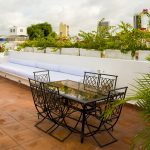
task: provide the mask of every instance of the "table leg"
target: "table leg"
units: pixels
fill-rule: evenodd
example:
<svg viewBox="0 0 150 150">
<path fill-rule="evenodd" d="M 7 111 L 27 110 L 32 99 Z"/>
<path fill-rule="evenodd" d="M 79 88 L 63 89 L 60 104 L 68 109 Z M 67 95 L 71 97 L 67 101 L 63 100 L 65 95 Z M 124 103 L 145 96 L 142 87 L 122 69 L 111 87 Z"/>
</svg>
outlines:
<svg viewBox="0 0 150 150">
<path fill-rule="evenodd" d="M 85 116 L 86 110 L 85 111 L 85 106 L 83 106 L 82 118 L 82 122 L 81 135 L 81 143 L 85 142 L 84 141 L 84 134 L 85 122 L 85 118 L 86 120 Z"/>
</svg>

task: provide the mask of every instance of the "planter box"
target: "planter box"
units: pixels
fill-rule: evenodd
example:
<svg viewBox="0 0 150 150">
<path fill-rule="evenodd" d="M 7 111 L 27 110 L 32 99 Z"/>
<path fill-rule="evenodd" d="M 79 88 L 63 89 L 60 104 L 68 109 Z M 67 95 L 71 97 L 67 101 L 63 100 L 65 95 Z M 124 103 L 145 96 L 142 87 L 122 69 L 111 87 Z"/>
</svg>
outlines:
<svg viewBox="0 0 150 150">
<path fill-rule="evenodd" d="M 107 49 L 109 50 L 105 50 L 106 54 L 106 57 L 109 58 L 113 58 L 122 59 L 131 60 L 132 59 L 131 54 L 131 52 L 126 53 L 128 54 L 121 53 L 121 51 L 119 50 L 115 50 Z"/>
<path fill-rule="evenodd" d="M 61 54 L 66 55 L 71 55 L 78 56 L 79 54 L 79 49 L 77 48 L 62 48 Z"/>
<path fill-rule="evenodd" d="M 141 60 L 145 61 L 147 56 L 150 55 L 150 51 L 143 50 L 139 50 L 139 59 L 137 60 Z"/>
<path fill-rule="evenodd" d="M 40 49 L 36 47 L 34 47 L 33 50 L 35 53 L 44 53 L 46 51 L 44 49 Z"/>
<path fill-rule="evenodd" d="M 46 49 L 46 53 L 53 54 L 60 54 L 60 50 L 59 49 L 56 51 L 54 51 L 54 49 L 50 47 L 47 47 Z"/>
<path fill-rule="evenodd" d="M 34 48 L 30 47 L 25 47 L 24 50 L 24 52 L 34 52 Z"/>
<path fill-rule="evenodd" d="M 100 57 L 100 51 L 93 50 L 81 49 L 80 50 L 80 56 L 84 56 L 93 57 Z"/>
</svg>

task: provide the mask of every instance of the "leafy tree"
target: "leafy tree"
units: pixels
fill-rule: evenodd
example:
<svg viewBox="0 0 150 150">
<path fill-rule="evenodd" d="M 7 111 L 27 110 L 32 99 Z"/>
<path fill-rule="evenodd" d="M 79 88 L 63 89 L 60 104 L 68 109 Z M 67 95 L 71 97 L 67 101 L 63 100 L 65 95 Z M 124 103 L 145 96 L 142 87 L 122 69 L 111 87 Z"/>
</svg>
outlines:
<svg viewBox="0 0 150 150">
<path fill-rule="evenodd" d="M 101 26 L 98 28 L 98 32 L 96 33 L 95 40 L 96 48 L 101 51 L 106 50 L 104 49 L 108 48 L 108 40 L 110 37 L 110 31 L 111 27 L 107 26 Z"/>
<path fill-rule="evenodd" d="M 27 46 L 32 47 L 41 47 L 41 49 L 45 49 L 47 47 L 56 47 L 60 49 L 63 47 L 73 47 L 89 49 L 94 49 L 98 50 L 102 52 L 106 49 L 120 49 L 122 53 L 126 53 L 130 50 L 133 58 L 137 50 L 142 49 L 149 49 L 146 44 L 147 44 L 147 41 L 150 41 L 150 32 L 143 31 L 135 29 L 129 24 L 127 23 L 121 22 L 117 27 L 113 26 L 99 26 L 97 30 L 98 31 L 93 31 L 89 32 L 79 31 L 78 36 L 68 39 L 63 39 L 56 34 L 52 29 L 51 25 L 47 23 L 43 23 L 34 25 L 31 25 L 27 30 L 29 36 L 29 40 L 24 43 L 20 45 L 19 49 Z M 99 22 L 101 23 L 105 20 L 103 19 Z"/>
<path fill-rule="evenodd" d="M 78 44 L 78 45 L 80 48 L 93 49 L 95 48 L 95 32 L 94 31 L 90 32 L 88 32 L 80 31 L 78 35 L 79 35 L 80 39 L 78 42 L 77 40 Z"/>
<path fill-rule="evenodd" d="M 88 32 L 80 31 L 80 33 L 78 34 L 80 38 L 81 39 L 76 41 L 75 46 L 80 47 L 78 48 L 94 49 L 98 50 L 103 52 L 106 48 L 109 48 L 109 45 L 111 41 L 109 40 L 112 36 L 113 38 L 113 31 L 111 26 L 102 26 L 98 27 L 97 31 Z M 100 23 L 102 23 L 104 19 L 102 19 Z"/>
<path fill-rule="evenodd" d="M 35 25 L 31 25 L 31 26 L 27 28 L 27 32 L 29 36 L 29 39 L 32 40 L 36 38 L 41 38 L 46 37 L 50 35 L 53 37 L 57 36 L 56 35 L 56 33 L 52 31 L 52 26 L 46 22 L 44 23 L 37 24 Z"/>
<path fill-rule="evenodd" d="M 120 31 L 121 32 L 117 33 L 117 35 L 119 39 L 119 42 L 118 40 L 120 47 L 120 48 L 123 53 L 128 53 L 126 52 L 131 51 L 131 56 L 134 57 L 136 51 L 140 49 L 141 48 L 143 44 L 142 40 L 144 37 L 142 33 L 143 32 L 137 29 L 134 29 L 131 25 L 127 23 L 121 22 L 121 24 L 119 26 Z"/>
</svg>

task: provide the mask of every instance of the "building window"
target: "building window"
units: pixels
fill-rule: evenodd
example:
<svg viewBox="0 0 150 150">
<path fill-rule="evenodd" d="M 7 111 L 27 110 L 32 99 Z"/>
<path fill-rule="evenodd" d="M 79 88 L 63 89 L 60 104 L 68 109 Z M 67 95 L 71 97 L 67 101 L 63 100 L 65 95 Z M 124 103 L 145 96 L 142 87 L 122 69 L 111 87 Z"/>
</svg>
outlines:
<svg viewBox="0 0 150 150">
<path fill-rule="evenodd" d="M 23 29 L 20 29 L 20 32 L 23 32 Z"/>
<path fill-rule="evenodd" d="M 13 32 L 12 28 L 11 30 L 10 28 L 10 32 Z"/>
<path fill-rule="evenodd" d="M 15 32 L 15 29 L 13 29 L 13 32 Z"/>
</svg>

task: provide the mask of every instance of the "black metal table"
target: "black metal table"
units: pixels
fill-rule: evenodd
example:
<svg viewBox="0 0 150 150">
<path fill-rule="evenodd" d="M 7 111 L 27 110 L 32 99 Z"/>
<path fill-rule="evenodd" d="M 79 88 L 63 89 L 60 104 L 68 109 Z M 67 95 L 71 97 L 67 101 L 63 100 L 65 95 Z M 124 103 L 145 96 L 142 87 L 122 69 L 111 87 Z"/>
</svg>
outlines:
<svg viewBox="0 0 150 150">
<path fill-rule="evenodd" d="M 85 128 L 86 116 L 91 110 L 96 109 L 96 104 L 99 103 L 103 102 L 106 98 L 107 100 L 108 93 L 104 93 L 101 91 L 96 90 L 98 89 L 92 89 L 89 87 L 84 87 L 86 86 L 82 83 L 77 82 L 69 80 L 62 80 L 64 81 L 59 81 L 48 83 L 50 84 L 54 86 L 55 86 L 59 87 L 59 91 L 61 96 L 62 96 L 67 100 L 66 105 L 67 105 L 71 108 L 75 110 L 80 111 L 82 116 L 81 117 L 81 128 L 79 132 L 80 133 L 80 137 L 81 143 L 83 143 L 85 134 Z M 69 102 L 77 103 L 81 105 L 81 108 L 75 107 Z M 67 125 L 70 129 L 69 125 Z M 73 129 L 72 130 L 73 132 Z"/>
</svg>

